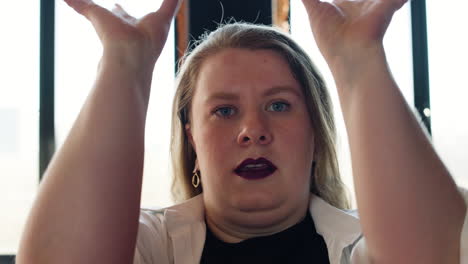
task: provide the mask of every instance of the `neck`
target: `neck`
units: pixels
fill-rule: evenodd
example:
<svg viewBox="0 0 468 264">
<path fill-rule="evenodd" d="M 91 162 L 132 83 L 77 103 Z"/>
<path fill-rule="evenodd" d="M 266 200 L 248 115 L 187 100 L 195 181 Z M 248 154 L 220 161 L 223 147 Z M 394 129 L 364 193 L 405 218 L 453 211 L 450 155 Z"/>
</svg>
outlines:
<svg viewBox="0 0 468 264">
<path fill-rule="evenodd" d="M 206 224 L 213 234 L 221 240 L 228 243 L 237 243 L 250 238 L 265 236 L 271 235 L 282 231 L 298 223 L 304 219 L 307 213 L 308 207 L 308 200 L 307 202 L 292 210 L 287 211 L 280 208 L 267 211 L 255 212 L 244 212 L 238 211 L 226 216 L 225 212 L 222 214 L 216 214 L 216 212 L 205 207 L 205 214 Z"/>
</svg>

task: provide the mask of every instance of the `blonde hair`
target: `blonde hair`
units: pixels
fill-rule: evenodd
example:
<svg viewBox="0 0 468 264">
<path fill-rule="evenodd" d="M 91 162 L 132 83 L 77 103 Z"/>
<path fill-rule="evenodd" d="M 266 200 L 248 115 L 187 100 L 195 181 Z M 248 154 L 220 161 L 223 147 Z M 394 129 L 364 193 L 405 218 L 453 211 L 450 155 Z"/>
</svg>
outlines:
<svg viewBox="0 0 468 264">
<path fill-rule="evenodd" d="M 183 61 L 178 73 L 176 83 L 176 91 L 173 104 L 172 119 L 171 153 L 173 174 L 172 193 L 173 197 L 176 202 L 185 200 L 195 196 L 202 192 L 201 188 L 194 189 L 191 182 L 196 155 L 189 141 L 185 131 L 185 124 L 189 122 L 190 109 L 198 74 L 203 62 L 209 57 L 227 48 L 237 48 L 253 50 L 265 49 L 273 50 L 284 57 L 288 63 L 295 77 L 301 84 L 311 122 L 315 135 L 315 168 L 311 173 L 311 192 L 320 197 L 335 207 L 342 209 L 350 209 L 350 204 L 347 190 L 341 179 L 338 165 L 336 149 L 336 129 L 334 119 L 332 103 L 323 79 L 312 62 L 304 51 L 287 35 L 272 27 L 242 23 L 234 23 L 225 25 L 206 35 L 198 42 L 198 46 L 184 56 Z"/>
</svg>

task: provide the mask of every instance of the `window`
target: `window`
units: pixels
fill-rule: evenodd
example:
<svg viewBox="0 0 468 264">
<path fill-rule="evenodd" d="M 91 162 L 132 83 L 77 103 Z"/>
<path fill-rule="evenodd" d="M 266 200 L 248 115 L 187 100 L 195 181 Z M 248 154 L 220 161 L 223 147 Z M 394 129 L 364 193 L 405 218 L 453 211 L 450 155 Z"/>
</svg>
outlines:
<svg viewBox="0 0 468 264">
<path fill-rule="evenodd" d="M 34 1 L 26 4 L 16 1 L 4 2 L 2 8 L 7 11 L 0 16 L 0 24 L 4 25 L 2 29 L 2 41 L 0 45 L 0 70 L 2 74 L 0 80 L 1 93 L 0 100 L 0 208 L 1 215 L 0 222 L 0 255 L 10 255 L 15 254 L 19 245 L 19 239 L 27 216 L 37 191 L 38 184 L 39 156 L 39 65 L 39 1 Z"/>
<path fill-rule="evenodd" d="M 468 85 L 466 80 L 468 56 L 468 37 L 466 33 L 466 15 L 464 11 L 468 7 L 468 3 L 463 1 L 459 2 L 454 6 L 442 1 L 427 1 L 428 44 L 429 54 L 430 92 L 433 142 L 442 159 L 459 185 L 468 187 L 468 110 L 467 106 L 468 90 Z"/>
<path fill-rule="evenodd" d="M 3 27 L 3 36 L 8 36 L 0 43 L 0 70 L 3 74 L 1 79 L 0 114 L 0 200 L 0 255 L 14 255 L 18 248 L 20 236 L 27 216 L 37 193 L 39 164 L 39 1 L 34 1 L 25 5 L 20 2 L 8 1 L 3 6 L 6 11 L 0 18 L 0 24 L 10 25 L 12 21 L 17 21 L 20 13 L 21 23 Z M 427 9 L 433 142 L 442 159 L 454 176 L 458 184 L 468 188 L 468 126 L 465 121 L 468 110 L 464 101 L 468 94 L 464 78 L 466 69 L 464 62 L 468 61 L 468 53 L 465 49 L 468 45 L 468 37 L 463 33 L 465 24 L 463 10 L 468 9 L 468 4 L 459 2 L 457 8 L 438 1 L 427 1 Z M 102 48 L 91 24 L 83 17 L 77 14 L 62 1 L 56 1 L 56 70 L 55 74 L 56 102 L 56 140 L 58 149 L 65 139 L 94 82 Z M 171 206 L 170 191 L 169 149 L 171 107 L 174 91 L 174 33 L 172 29 L 165 47 L 156 65 L 147 117 L 145 162 L 142 201 L 142 207 Z M 353 183 L 347 137 L 333 78 L 313 39 L 307 16 L 300 1 L 291 1 L 291 25 L 293 38 L 303 46 L 323 74 L 329 87 L 334 104 L 339 136 L 339 160 L 344 181 L 353 192 Z M 395 16 L 385 38 L 385 45 L 391 70 L 409 105 L 414 105 L 410 15 L 410 5 L 406 4 Z M 120 4 L 131 14 L 138 17 L 158 8 L 162 1 L 145 1 L 119 0 Z M 94 0 L 99 4 L 111 9 L 116 0 Z M 0 257 L 0 263 L 6 258 Z"/>
</svg>

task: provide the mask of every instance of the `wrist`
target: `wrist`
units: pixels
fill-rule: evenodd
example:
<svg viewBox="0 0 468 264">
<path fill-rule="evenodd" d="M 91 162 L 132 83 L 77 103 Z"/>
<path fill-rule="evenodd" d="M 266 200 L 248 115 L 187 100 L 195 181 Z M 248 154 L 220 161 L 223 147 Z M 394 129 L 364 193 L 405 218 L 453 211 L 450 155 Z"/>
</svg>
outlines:
<svg viewBox="0 0 468 264">
<path fill-rule="evenodd" d="M 154 67 L 154 64 L 140 62 L 130 57 L 123 56 L 119 53 L 115 55 L 104 52 L 104 53 L 99 63 L 98 72 L 98 79 L 104 79 L 115 92 L 123 88 L 122 92 L 133 90 L 133 94 L 142 98 L 144 102 L 148 103 Z"/>
<path fill-rule="evenodd" d="M 101 64 L 106 64 L 106 66 L 113 66 L 117 68 L 122 69 L 129 71 L 140 72 L 148 73 L 153 71 L 157 58 L 151 54 L 143 47 L 132 47 L 128 45 L 120 45 L 117 43 L 112 47 L 108 47 L 104 48 L 103 54 L 101 60 Z"/>
<path fill-rule="evenodd" d="M 351 52 L 348 52 L 344 55 L 339 55 L 335 56 L 331 59 L 326 59 L 332 73 L 338 89 L 346 87 L 352 87 L 357 85 L 361 82 L 371 78 L 376 72 L 379 73 L 389 72 L 385 52 L 382 44 L 360 49 L 355 49 Z"/>
<path fill-rule="evenodd" d="M 112 72 L 115 78 L 122 78 L 129 79 L 133 81 L 137 81 L 141 83 L 150 82 L 152 77 L 155 64 L 155 61 L 153 62 L 146 59 L 139 59 L 139 56 L 130 54 L 126 54 L 121 52 L 111 52 L 105 50 L 101 59 L 99 63 L 99 71 Z"/>
</svg>

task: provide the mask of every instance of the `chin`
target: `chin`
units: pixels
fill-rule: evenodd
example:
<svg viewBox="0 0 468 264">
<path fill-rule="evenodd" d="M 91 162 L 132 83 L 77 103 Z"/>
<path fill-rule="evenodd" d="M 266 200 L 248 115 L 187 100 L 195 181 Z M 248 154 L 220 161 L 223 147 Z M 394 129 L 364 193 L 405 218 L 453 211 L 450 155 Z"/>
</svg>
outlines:
<svg viewBox="0 0 468 264">
<path fill-rule="evenodd" d="M 236 208 L 239 211 L 253 215 L 258 214 L 262 214 L 278 210 L 285 205 L 286 199 L 281 199 L 280 197 L 269 194 L 255 193 L 250 193 L 250 194 L 239 196 L 232 199 L 232 206 Z"/>
<path fill-rule="evenodd" d="M 253 228 L 257 228 L 260 230 L 267 229 L 275 226 L 281 223 L 290 216 L 287 205 L 279 201 L 269 200 L 271 201 L 262 201 L 248 202 L 246 198 L 238 206 L 238 213 L 236 213 L 234 217 L 237 219 L 233 220 L 244 227 Z"/>
<path fill-rule="evenodd" d="M 282 221 L 286 218 L 290 217 L 296 210 L 304 208 L 304 203 L 308 203 L 308 196 L 306 197 L 306 201 L 294 199 L 300 197 L 291 197 L 277 193 L 250 192 L 242 195 L 237 195 L 231 199 L 231 204 L 242 217 L 252 227 L 258 226 L 257 227 L 274 224 Z"/>
</svg>

